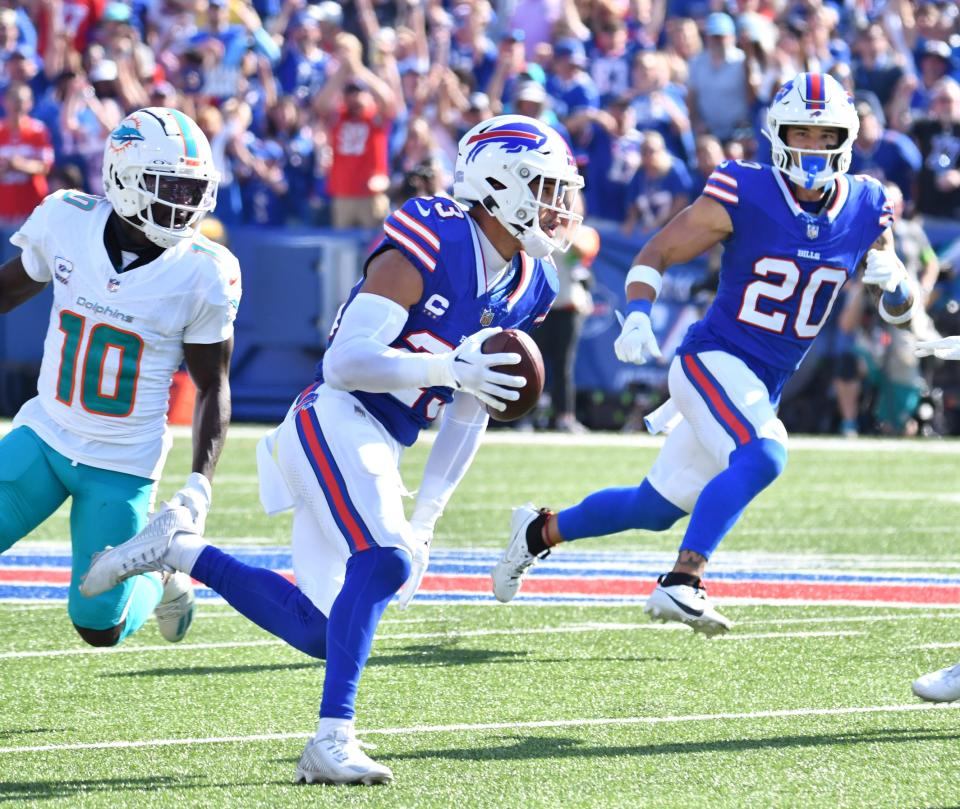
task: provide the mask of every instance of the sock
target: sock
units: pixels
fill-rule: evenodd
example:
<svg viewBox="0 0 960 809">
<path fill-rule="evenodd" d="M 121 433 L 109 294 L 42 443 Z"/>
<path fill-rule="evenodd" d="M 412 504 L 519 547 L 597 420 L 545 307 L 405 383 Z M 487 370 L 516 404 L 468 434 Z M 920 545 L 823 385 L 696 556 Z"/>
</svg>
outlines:
<svg viewBox="0 0 960 809">
<path fill-rule="evenodd" d="M 667 500 L 645 479 L 638 487 L 610 488 L 593 493 L 577 505 L 560 511 L 556 516 L 559 531 L 566 542 L 582 538 L 602 536 L 632 529 L 655 531 L 664 531 L 687 513 Z"/>
<path fill-rule="evenodd" d="M 214 590 L 239 612 L 259 626 L 306 654 L 318 658 L 326 658 L 327 618 L 298 587 L 279 574 L 265 568 L 248 566 L 211 545 L 205 545 L 192 567 L 191 575 Z"/>
<path fill-rule="evenodd" d="M 732 528 L 748 504 L 782 472 L 786 464 L 787 454 L 786 447 L 771 439 L 756 439 L 738 448 L 729 456 L 729 466 L 712 479 L 704 488 L 696 503 L 680 549 L 694 551 L 708 559 L 724 537 Z"/>
<path fill-rule="evenodd" d="M 351 719 L 333 718 L 321 717 L 318 724 L 317 737 L 321 739 L 336 733 L 344 733 L 349 734 L 353 729 L 355 722 Z"/>
<path fill-rule="evenodd" d="M 549 542 L 546 530 L 546 526 L 550 519 L 555 517 L 555 513 L 546 509 L 540 509 L 538 516 L 527 526 L 526 533 L 526 540 L 528 551 L 536 557 L 541 554 L 558 543 L 554 542 Z"/>
<path fill-rule="evenodd" d="M 164 560 L 177 570 L 185 573 L 190 574 L 200 554 L 209 543 L 201 536 L 185 532 L 175 533 Z"/>
<path fill-rule="evenodd" d="M 124 618 L 125 622 L 119 638 L 118 643 L 138 630 L 152 614 L 155 608 L 162 598 L 163 590 L 162 576 L 158 573 L 151 572 L 136 576 L 131 579 L 133 583 L 125 610 Z"/>
<path fill-rule="evenodd" d="M 355 701 L 360 678 L 368 657 L 377 625 L 387 605 L 409 576 L 411 565 L 410 554 L 400 548 L 376 546 L 355 554 L 348 560 L 344 584 L 331 609 L 327 631 L 327 661 L 320 714 L 324 718 L 354 719 Z"/>
<path fill-rule="evenodd" d="M 679 585 L 686 585 L 696 588 L 700 587 L 701 577 L 690 574 L 679 572 L 672 572 L 664 574 L 658 578 L 658 583 L 664 587 Z"/>
</svg>

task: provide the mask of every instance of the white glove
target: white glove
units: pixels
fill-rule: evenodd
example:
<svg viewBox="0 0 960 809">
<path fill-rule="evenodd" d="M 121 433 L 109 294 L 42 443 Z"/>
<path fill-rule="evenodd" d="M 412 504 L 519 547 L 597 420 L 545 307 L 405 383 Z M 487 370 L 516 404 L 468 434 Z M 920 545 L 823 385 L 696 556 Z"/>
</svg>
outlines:
<svg viewBox="0 0 960 809">
<path fill-rule="evenodd" d="M 402 610 L 406 609 L 418 590 L 429 564 L 429 554 L 432 537 L 432 529 L 428 526 L 411 521 L 414 538 L 413 557 L 410 575 L 398 592 L 399 599 L 398 608 Z"/>
<path fill-rule="evenodd" d="M 629 314 L 625 320 L 619 312 L 616 313 L 621 325 L 622 330 L 614 345 L 616 356 L 620 361 L 638 364 L 643 364 L 652 358 L 661 358 L 662 354 L 653 332 L 649 315 L 643 312 L 634 311 Z"/>
<path fill-rule="evenodd" d="M 193 521 L 196 533 L 202 535 L 205 527 L 205 520 L 211 504 L 212 493 L 211 484 L 203 474 L 194 472 L 190 474 L 185 485 L 167 501 L 161 504 L 158 513 L 180 506 L 186 508 L 190 514 Z"/>
<path fill-rule="evenodd" d="M 512 401 L 519 399 L 519 393 L 516 389 L 524 386 L 526 381 L 524 377 L 505 374 L 491 370 L 494 366 L 518 364 L 521 359 L 520 355 L 513 353 L 484 354 L 482 350 L 482 343 L 489 337 L 503 330 L 499 327 L 491 327 L 475 333 L 467 338 L 454 350 L 442 356 L 446 359 L 447 369 L 457 388 L 473 395 L 485 404 L 499 411 L 505 410 L 506 405 L 501 400 Z"/>
<path fill-rule="evenodd" d="M 902 280 L 907 278 L 906 271 L 902 263 L 892 250 L 884 250 L 872 249 L 867 253 L 866 266 L 862 278 L 863 283 L 877 285 L 890 292 L 894 291 Z"/>
<path fill-rule="evenodd" d="M 949 360 L 960 360 L 960 336 L 953 336 L 935 340 L 917 341 L 915 348 L 915 352 L 918 357 L 934 356 L 940 359 Z"/>
</svg>

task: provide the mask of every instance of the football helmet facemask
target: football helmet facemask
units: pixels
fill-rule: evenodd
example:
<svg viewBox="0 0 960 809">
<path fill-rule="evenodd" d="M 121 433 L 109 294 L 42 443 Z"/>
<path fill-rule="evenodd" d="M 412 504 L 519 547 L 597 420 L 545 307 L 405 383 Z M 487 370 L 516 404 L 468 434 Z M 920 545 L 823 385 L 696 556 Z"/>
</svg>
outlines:
<svg viewBox="0 0 960 809">
<path fill-rule="evenodd" d="M 578 195 L 584 184 L 568 146 L 561 136 L 549 126 L 533 118 L 520 115 L 501 115 L 484 121 L 469 130 L 459 142 L 453 196 L 465 202 L 479 204 L 519 240 L 525 253 L 535 258 L 544 258 L 554 250 L 567 251 L 583 217 L 574 211 Z"/>
<path fill-rule="evenodd" d="M 844 87 L 828 73 L 801 73 L 781 87 L 770 105 L 767 115 L 767 136 L 771 139 L 773 164 L 794 183 L 805 188 L 821 188 L 840 175 L 848 171 L 852 156 L 852 148 L 859 130 L 859 119 L 856 113 L 853 99 Z M 836 148 L 819 150 L 791 148 L 786 144 L 786 128 L 790 126 L 823 127 L 840 129 L 840 141 Z"/>
<path fill-rule="evenodd" d="M 210 145 L 202 130 L 186 115 L 172 108 L 152 107 L 138 110 L 128 115 L 108 137 L 104 152 L 103 179 L 105 195 L 118 215 L 142 232 L 157 246 L 168 248 L 194 236 L 196 226 L 206 214 L 214 209 L 220 174 L 214 167 Z"/>
</svg>

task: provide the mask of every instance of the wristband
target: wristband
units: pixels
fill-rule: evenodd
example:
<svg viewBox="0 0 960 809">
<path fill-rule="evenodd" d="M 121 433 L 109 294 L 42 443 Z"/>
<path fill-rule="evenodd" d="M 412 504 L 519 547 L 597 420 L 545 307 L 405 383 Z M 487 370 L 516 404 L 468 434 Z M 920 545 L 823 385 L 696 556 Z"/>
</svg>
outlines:
<svg viewBox="0 0 960 809">
<path fill-rule="evenodd" d="M 652 310 L 653 301 L 646 299 L 636 299 L 629 301 L 626 308 L 628 315 L 635 312 L 640 312 L 649 316 Z"/>
<path fill-rule="evenodd" d="M 645 265 L 634 265 L 627 274 L 625 282 L 625 289 L 632 283 L 643 283 L 653 288 L 654 292 L 654 300 L 658 297 L 662 288 L 662 274 L 652 267 Z"/>
</svg>

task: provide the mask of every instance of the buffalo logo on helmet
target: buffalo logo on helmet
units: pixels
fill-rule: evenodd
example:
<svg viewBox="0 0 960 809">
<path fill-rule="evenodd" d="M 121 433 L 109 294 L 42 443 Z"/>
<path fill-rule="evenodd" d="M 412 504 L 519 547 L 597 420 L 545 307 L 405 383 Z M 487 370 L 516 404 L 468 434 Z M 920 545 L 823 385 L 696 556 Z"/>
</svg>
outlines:
<svg viewBox="0 0 960 809">
<path fill-rule="evenodd" d="M 538 149 L 546 143 L 547 135 L 535 125 L 522 122 L 512 122 L 499 127 L 475 134 L 467 142 L 467 146 L 472 146 L 465 161 L 472 162 L 485 147 L 492 144 L 500 144 L 507 153 L 515 153 Z"/>
</svg>

